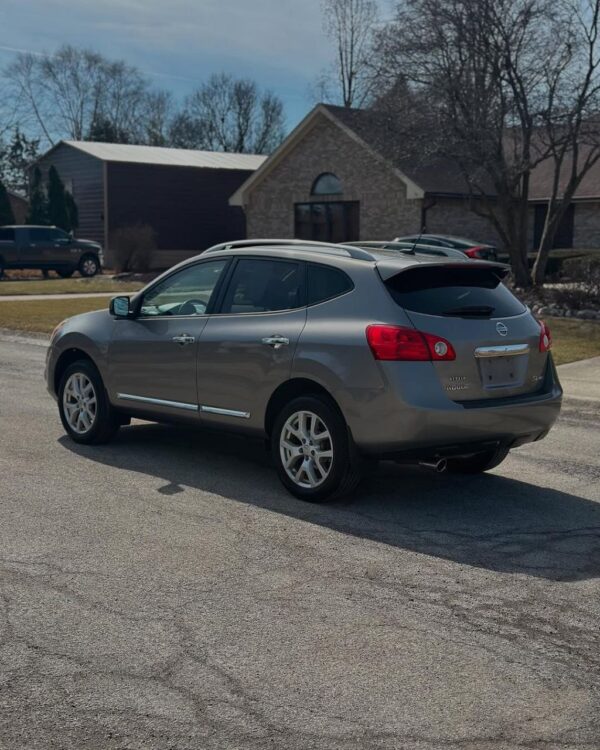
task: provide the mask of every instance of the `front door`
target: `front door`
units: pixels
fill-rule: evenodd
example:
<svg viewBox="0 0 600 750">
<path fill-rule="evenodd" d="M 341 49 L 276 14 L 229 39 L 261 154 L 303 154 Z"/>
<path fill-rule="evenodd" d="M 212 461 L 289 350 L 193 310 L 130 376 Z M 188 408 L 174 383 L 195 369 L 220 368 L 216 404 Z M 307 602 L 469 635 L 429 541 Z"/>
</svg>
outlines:
<svg viewBox="0 0 600 750">
<path fill-rule="evenodd" d="M 201 335 L 198 351 L 198 395 L 201 417 L 204 423 L 235 426 L 259 431 L 263 428 L 266 406 L 271 395 L 279 385 L 289 379 L 296 345 L 306 322 L 306 309 L 304 301 L 304 265 L 300 262 L 266 258 L 244 258 L 238 260 L 219 308 L 209 319 Z"/>
<path fill-rule="evenodd" d="M 196 365 L 198 342 L 209 316 L 211 301 L 228 263 L 227 259 L 200 262 L 175 272 L 145 291 L 135 318 L 115 320 L 109 351 L 109 391 L 112 402 L 134 412 L 141 412 L 160 415 L 197 415 L 198 407 L 196 376 Z"/>
</svg>

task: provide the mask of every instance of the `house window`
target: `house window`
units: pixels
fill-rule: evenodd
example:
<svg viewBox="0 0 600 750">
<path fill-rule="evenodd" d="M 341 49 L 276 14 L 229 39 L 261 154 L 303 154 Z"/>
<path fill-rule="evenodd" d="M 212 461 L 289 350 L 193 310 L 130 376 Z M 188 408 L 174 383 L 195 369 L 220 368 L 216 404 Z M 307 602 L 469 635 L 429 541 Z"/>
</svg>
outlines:
<svg viewBox="0 0 600 750">
<path fill-rule="evenodd" d="M 311 195 L 341 195 L 343 192 L 341 182 L 335 174 L 328 172 L 326 172 L 319 175 L 314 182 L 311 191 Z"/>
<path fill-rule="evenodd" d="M 316 241 L 340 243 L 359 239 L 359 203 L 352 201 L 345 202 L 301 203 L 295 204 L 295 238 Z"/>
</svg>

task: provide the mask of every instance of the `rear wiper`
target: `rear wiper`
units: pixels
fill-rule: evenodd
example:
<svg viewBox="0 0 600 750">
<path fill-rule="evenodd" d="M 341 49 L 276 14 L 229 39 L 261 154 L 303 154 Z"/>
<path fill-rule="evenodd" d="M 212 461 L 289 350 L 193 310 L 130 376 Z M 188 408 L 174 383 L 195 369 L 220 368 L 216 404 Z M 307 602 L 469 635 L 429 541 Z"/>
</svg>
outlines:
<svg viewBox="0 0 600 750">
<path fill-rule="evenodd" d="M 459 307 L 444 311 L 442 314 L 446 316 L 462 316 L 485 317 L 489 317 L 495 311 L 495 307 L 483 305 L 474 305 L 468 306 Z"/>
</svg>

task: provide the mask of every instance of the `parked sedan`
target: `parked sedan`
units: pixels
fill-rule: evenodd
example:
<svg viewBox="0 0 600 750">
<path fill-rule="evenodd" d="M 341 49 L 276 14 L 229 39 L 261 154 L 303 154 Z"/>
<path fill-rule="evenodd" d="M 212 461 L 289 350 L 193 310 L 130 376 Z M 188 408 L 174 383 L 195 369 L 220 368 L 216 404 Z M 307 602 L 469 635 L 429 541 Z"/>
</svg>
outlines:
<svg viewBox="0 0 600 750">
<path fill-rule="evenodd" d="M 550 352 L 550 331 L 502 284 L 506 266 L 478 261 L 333 245 L 283 242 L 279 245 L 214 248 L 169 270 L 133 297 L 114 297 L 109 309 L 76 316 L 59 325 L 51 337 L 46 366 L 47 387 L 56 400 L 65 431 L 76 443 L 105 443 L 132 417 L 157 421 L 176 422 L 240 432 L 268 440 L 281 482 L 298 498 L 315 502 L 345 494 L 357 484 L 363 468 L 381 457 L 426 464 L 441 472 L 480 473 L 500 465 L 513 447 L 544 438 L 559 414 L 562 393 Z"/>
<path fill-rule="evenodd" d="M 498 256 L 497 249 L 491 245 L 464 238 L 445 235 L 425 234 L 406 236 L 396 238 L 394 242 L 422 242 L 432 246 L 453 248 L 460 251 L 469 257 L 474 259 L 494 261 L 498 261 Z"/>
</svg>

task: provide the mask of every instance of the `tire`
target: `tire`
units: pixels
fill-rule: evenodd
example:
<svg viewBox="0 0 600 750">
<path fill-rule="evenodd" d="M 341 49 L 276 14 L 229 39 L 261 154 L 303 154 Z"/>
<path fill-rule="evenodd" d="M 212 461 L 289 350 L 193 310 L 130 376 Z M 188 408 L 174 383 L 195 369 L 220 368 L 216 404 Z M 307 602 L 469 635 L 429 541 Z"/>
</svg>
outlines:
<svg viewBox="0 0 600 750">
<path fill-rule="evenodd" d="M 320 396 L 297 397 L 284 407 L 276 417 L 271 437 L 271 451 L 279 478 L 288 491 L 296 497 L 305 501 L 317 503 L 338 498 L 352 491 L 361 479 L 360 463 L 357 459 L 348 431 L 346 423 L 336 407 Z M 289 472 L 284 462 L 286 456 L 290 459 Z M 325 430 L 328 436 L 316 441 L 315 436 L 324 435 Z M 323 455 L 318 459 L 319 452 L 323 454 L 331 453 L 331 457 Z"/>
<path fill-rule="evenodd" d="M 79 272 L 82 277 L 87 277 L 87 278 L 95 276 L 100 271 L 100 265 L 97 257 L 92 254 L 85 254 L 80 260 L 78 267 Z"/>
<path fill-rule="evenodd" d="M 100 444 L 108 442 L 113 438 L 120 426 L 119 417 L 109 402 L 101 376 L 94 364 L 88 360 L 78 360 L 67 367 L 61 378 L 58 393 L 58 405 L 61 421 L 66 432 L 75 442 L 85 444 Z M 79 399 L 79 393 L 83 399 L 90 399 L 87 403 Z M 77 416 L 82 410 L 84 415 Z"/>
<path fill-rule="evenodd" d="M 66 279 L 72 277 L 74 273 L 74 270 L 56 270 L 56 272 L 60 278 Z"/>
<path fill-rule="evenodd" d="M 471 456 L 458 458 L 451 458 L 447 460 L 447 471 L 450 473 L 465 474 L 478 474 L 492 469 L 502 463 L 509 453 L 509 449 L 501 447 L 496 449 L 475 454 Z"/>
</svg>

